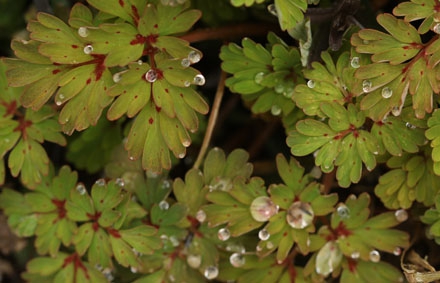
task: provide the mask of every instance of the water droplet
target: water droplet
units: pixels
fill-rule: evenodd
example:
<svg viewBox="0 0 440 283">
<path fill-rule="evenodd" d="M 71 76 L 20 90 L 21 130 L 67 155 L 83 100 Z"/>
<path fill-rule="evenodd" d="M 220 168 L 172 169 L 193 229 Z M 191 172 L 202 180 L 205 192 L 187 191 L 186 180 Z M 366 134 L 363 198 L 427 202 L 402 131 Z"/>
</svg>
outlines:
<svg viewBox="0 0 440 283">
<path fill-rule="evenodd" d="M 196 214 L 196 219 L 201 223 L 202 223 L 206 220 L 206 216 L 207 216 L 205 212 L 202 210 L 198 210 Z"/>
<path fill-rule="evenodd" d="M 188 55 L 188 59 L 192 65 L 193 64 L 198 63 L 201 59 L 202 56 L 201 55 L 199 52 L 192 50 L 194 51 L 191 51 Z"/>
<path fill-rule="evenodd" d="M 182 67 L 186 68 L 190 66 L 191 65 L 191 61 L 187 58 L 185 58 L 181 60 L 181 63 Z"/>
<path fill-rule="evenodd" d="M 399 222 L 403 222 L 407 220 L 408 219 L 408 215 L 407 211 L 403 209 L 398 209 L 400 210 L 396 210 L 395 213 L 396 220 Z"/>
<path fill-rule="evenodd" d="M 261 196 L 256 198 L 251 202 L 250 209 L 251 214 L 254 219 L 255 220 L 259 222 L 263 222 L 267 221 L 274 215 L 278 212 L 278 208 L 269 197 L 265 196 Z"/>
<path fill-rule="evenodd" d="M 115 181 L 116 185 L 120 186 L 118 187 L 123 187 L 125 186 L 125 182 L 124 179 L 120 178 L 117 178 Z"/>
<path fill-rule="evenodd" d="M 433 31 L 438 34 L 440 34 L 440 24 L 438 23 L 433 27 Z"/>
<path fill-rule="evenodd" d="M 218 190 L 223 191 L 230 191 L 232 188 L 232 184 L 230 180 L 228 179 L 220 178 L 216 178 L 215 180 L 216 182 L 210 185 L 209 188 L 210 191 Z"/>
<path fill-rule="evenodd" d="M 265 229 L 261 229 L 258 234 L 259 239 L 263 241 L 265 241 L 269 239 L 270 237 L 270 233 Z"/>
<path fill-rule="evenodd" d="M 375 263 L 379 262 L 381 258 L 380 254 L 377 250 L 373 250 L 369 253 L 369 257 L 370 261 L 375 262 Z"/>
<path fill-rule="evenodd" d="M 391 111 L 391 113 L 395 116 L 399 116 L 401 112 L 401 108 L 397 106 L 394 106 Z"/>
<path fill-rule="evenodd" d="M 131 266 L 130 270 L 131 270 L 132 273 L 137 273 L 138 271 L 139 270 L 135 267 Z"/>
<path fill-rule="evenodd" d="M 393 254 L 396 256 L 400 256 L 402 252 L 402 249 L 400 247 L 396 247 L 393 251 Z"/>
<path fill-rule="evenodd" d="M 113 81 L 116 83 L 120 82 L 120 81 L 122 77 L 122 73 L 121 72 L 113 74 Z"/>
<path fill-rule="evenodd" d="M 410 129 L 416 129 L 417 127 L 416 126 L 411 124 L 412 123 L 406 122 L 405 126 Z"/>
<path fill-rule="evenodd" d="M 300 201 L 296 201 L 291 205 L 287 211 L 286 219 L 289 225 L 293 228 L 297 229 L 301 229 L 306 227 L 311 224 L 314 218 L 314 213 L 310 204 L 308 203 L 304 203 Z"/>
<path fill-rule="evenodd" d="M 136 158 L 133 156 L 129 156 L 129 160 L 134 161 Z"/>
<path fill-rule="evenodd" d="M 312 89 L 315 87 L 315 82 L 313 80 L 309 80 L 307 83 L 307 86 Z"/>
<path fill-rule="evenodd" d="M 266 244 L 266 248 L 269 249 L 270 249 L 274 248 L 274 244 L 270 241 L 269 240 Z"/>
<path fill-rule="evenodd" d="M 113 277 L 112 270 L 109 268 L 104 268 L 106 269 L 102 270 L 102 273 L 107 280 L 108 282 L 112 282 L 114 279 L 114 275 Z"/>
<path fill-rule="evenodd" d="M 194 84 L 201 86 L 205 84 L 205 77 L 203 75 L 199 74 L 195 76 L 194 79 Z"/>
<path fill-rule="evenodd" d="M 93 51 L 94 50 L 92 45 L 89 44 L 85 46 L 83 50 L 85 54 L 91 54 Z"/>
<path fill-rule="evenodd" d="M 189 87 L 191 84 L 192 83 L 188 81 L 184 81 L 184 85 L 185 87 Z"/>
<path fill-rule="evenodd" d="M 169 274 L 168 278 L 170 282 L 175 282 L 175 278 L 173 274 Z"/>
<path fill-rule="evenodd" d="M 169 203 L 167 201 L 163 200 L 160 202 L 159 203 L 159 208 L 162 210 L 168 210 L 169 208 Z"/>
<path fill-rule="evenodd" d="M 316 257 L 315 266 L 316 273 L 326 276 L 333 272 L 333 270 L 339 266 L 342 260 L 343 255 L 338 246 L 334 241 L 329 241 L 320 249 Z"/>
<path fill-rule="evenodd" d="M 209 266 L 205 269 L 204 274 L 205 278 L 207 278 L 209 280 L 215 279 L 218 276 L 219 272 L 218 268 L 215 266 Z"/>
<path fill-rule="evenodd" d="M 101 178 L 95 181 L 96 186 L 97 185 L 100 186 L 104 186 L 106 183 L 105 179 Z"/>
<path fill-rule="evenodd" d="M 279 94 L 283 93 L 284 91 L 284 86 L 281 84 L 279 84 L 275 86 L 274 91 Z"/>
<path fill-rule="evenodd" d="M 89 35 L 89 31 L 87 27 L 79 27 L 78 30 L 78 34 L 79 36 L 84 38 L 88 36 Z"/>
<path fill-rule="evenodd" d="M 242 254 L 238 253 L 234 253 L 230 256 L 229 260 L 232 266 L 237 267 L 237 268 L 243 266 L 245 264 L 246 260 L 244 256 Z"/>
<path fill-rule="evenodd" d="M 152 83 L 156 81 L 157 79 L 157 74 L 156 70 L 152 69 L 151 69 L 147 71 L 145 75 L 145 78 L 148 82 Z"/>
<path fill-rule="evenodd" d="M 390 98 L 393 94 L 393 90 L 388 87 L 384 87 L 381 92 L 382 97 L 386 99 Z"/>
<path fill-rule="evenodd" d="M 355 68 L 359 68 L 360 66 L 360 61 L 359 57 L 353 57 L 350 62 L 351 67 Z"/>
<path fill-rule="evenodd" d="M 227 241 L 230 238 L 231 234 L 230 236 L 230 231 L 226 228 L 221 228 L 220 230 L 219 228 L 217 235 L 219 240 L 223 241 Z"/>
<path fill-rule="evenodd" d="M 76 189 L 79 193 L 81 195 L 82 195 L 86 194 L 87 191 L 85 187 L 82 183 L 78 183 L 80 184 L 77 184 Z"/>
<path fill-rule="evenodd" d="M 340 218 L 345 219 L 349 218 L 350 216 L 350 209 L 345 205 L 343 204 L 337 207 L 337 212 L 340 217 Z"/>
<path fill-rule="evenodd" d="M 255 83 L 260 84 L 262 81 L 264 77 L 265 73 L 264 72 L 260 72 L 256 74 L 254 78 Z"/>
<path fill-rule="evenodd" d="M 202 258 L 200 255 L 190 254 L 187 257 L 187 264 L 191 267 L 195 269 L 199 268 L 201 264 Z"/>
<path fill-rule="evenodd" d="M 171 186 L 171 182 L 168 180 L 163 180 L 161 187 L 162 189 L 166 190 L 170 188 Z"/>
<path fill-rule="evenodd" d="M 368 80 L 364 80 L 362 83 L 362 86 L 363 92 L 367 93 L 371 91 L 372 86 L 372 82 Z"/>
<path fill-rule="evenodd" d="M 358 259 L 360 256 L 360 252 L 356 251 L 355 251 L 351 253 L 351 258 L 354 259 Z"/>
<path fill-rule="evenodd" d="M 282 110 L 278 105 L 273 105 L 271 108 L 271 114 L 275 116 L 281 115 L 279 114 L 283 111 Z"/>
<path fill-rule="evenodd" d="M 267 9 L 272 15 L 277 16 L 278 16 L 278 14 L 276 8 L 274 4 L 271 4 L 267 6 Z"/>
<path fill-rule="evenodd" d="M 143 61 L 142 60 L 138 60 L 137 63 L 138 65 L 142 65 L 143 63 Z"/>
<path fill-rule="evenodd" d="M 182 140 L 182 145 L 185 147 L 189 147 L 191 144 L 191 140 L 184 140 L 183 142 Z"/>
</svg>

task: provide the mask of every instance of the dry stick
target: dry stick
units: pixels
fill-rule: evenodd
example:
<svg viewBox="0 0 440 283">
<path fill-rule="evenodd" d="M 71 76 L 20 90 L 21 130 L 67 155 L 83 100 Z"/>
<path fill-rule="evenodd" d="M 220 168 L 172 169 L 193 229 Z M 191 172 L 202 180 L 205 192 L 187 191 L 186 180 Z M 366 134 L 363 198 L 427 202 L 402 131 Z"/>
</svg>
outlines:
<svg viewBox="0 0 440 283">
<path fill-rule="evenodd" d="M 206 131 L 201 148 L 198 155 L 197 159 L 192 167 L 197 170 L 200 166 L 208 148 L 216 122 L 218 116 L 219 110 L 223 96 L 225 87 L 225 82 L 227 74 L 222 70 L 220 77 L 219 83 L 217 88 L 215 97 L 208 123 Z"/>
</svg>

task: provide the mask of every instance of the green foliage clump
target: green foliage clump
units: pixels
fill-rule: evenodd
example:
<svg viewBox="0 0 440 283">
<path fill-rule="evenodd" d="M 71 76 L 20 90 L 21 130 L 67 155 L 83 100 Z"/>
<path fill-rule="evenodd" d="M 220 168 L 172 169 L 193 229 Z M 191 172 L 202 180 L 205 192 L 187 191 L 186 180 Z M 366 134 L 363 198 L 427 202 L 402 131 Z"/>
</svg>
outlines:
<svg viewBox="0 0 440 283">
<path fill-rule="evenodd" d="M 88 0 L 73 5 L 65 22 L 55 15 L 39 12 L 28 22 L 26 39 L 12 39 L 11 46 L 12 56 L 0 60 L 0 206 L 10 228 L 16 235 L 33 243 L 27 247 L 35 256 L 28 259 L 21 277 L 28 282 L 123 282 L 144 283 L 167 282 L 289 282 L 312 283 L 328 281 L 371 283 L 402 282 L 409 269 L 399 270 L 391 256 L 401 256 L 401 263 L 412 260 L 404 257 L 412 236 L 440 243 L 440 224 L 439 83 L 440 16 L 437 1 L 408 1 L 398 4 L 391 13 L 378 14 L 377 21 L 381 29 L 348 27 L 361 7 L 357 1 L 349 1 L 261 0 L 224 0 L 211 7 L 206 1 L 163 0 Z M 236 149 L 249 131 L 235 132 L 249 113 L 264 121 L 256 127 L 258 135 L 248 149 Z M 279 25 L 279 29 L 251 38 L 247 30 L 254 22 L 240 24 L 245 20 Z M 219 107 L 225 88 L 244 99 L 244 107 L 232 110 L 235 100 Z M 218 113 L 220 129 L 228 129 L 215 137 L 212 143 L 223 144 L 228 150 L 209 146 Z M 190 43 L 212 38 L 229 40 L 216 50 L 208 41 L 192 47 Z M 213 58 L 219 58 L 222 75 L 218 81 L 212 80 Z M 217 89 L 206 129 L 200 121 L 209 111 L 208 97 Z M 328 36 L 322 37 L 316 29 L 320 21 L 331 21 Z M 415 226 L 427 228 L 427 236 L 415 233 Z M 338 51 L 333 41 L 339 36 L 343 46 Z M 201 144 L 193 135 L 201 129 L 203 137 Z M 194 67 L 198 62 L 209 81 Z M 216 15 L 217 9 L 231 11 L 226 15 Z M 236 21 L 237 30 L 225 25 Z"/>
</svg>

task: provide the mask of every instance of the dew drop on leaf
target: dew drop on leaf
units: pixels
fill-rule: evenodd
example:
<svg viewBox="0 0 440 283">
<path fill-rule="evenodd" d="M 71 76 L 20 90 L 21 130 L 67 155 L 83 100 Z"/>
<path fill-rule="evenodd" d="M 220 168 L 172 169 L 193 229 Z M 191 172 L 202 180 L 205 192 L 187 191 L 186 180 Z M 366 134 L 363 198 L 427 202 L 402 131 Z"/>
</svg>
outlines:
<svg viewBox="0 0 440 283">
<path fill-rule="evenodd" d="M 131 272 L 133 273 L 137 273 L 138 271 L 139 270 L 135 267 L 131 266 L 130 269 Z"/>
<path fill-rule="evenodd" d="M 198 210 L 196 214 L 196 219 L 201 223 L 202 223 L 206 220 L 206 216 L 207 216 L 205 212 L 202 210 Z"/>
<path fill-rule="evenodd" d="M 227 241 L 230 237 L 230 231 L 226 228 L 221 228 L 220 230 L 219 228 L 217 235 L 219 240 L 223 241 Z"/>
<path fill-rule="evenodd" d="M 280 115 L 282 110 L 281 107 L 280 107 L 277 105 L 273 105 L 271 108 L 271 114 L 275 116 L 276 116 Z"/>
<path fill-rule="evenodd" d="M 113 81 L 116 83 L 120 82 L 121 78 L 122 78 L 122 74 L 120 72 L 118 73 L 113 74 Z"/>
<path fill-rule="evenodd" d="M 191 82 L 187 81 L 185 81 L 184 84 L 185 87 L 189 87 L 191 84 Z"/>
<path fill-rule="evenodd" d="M 395 116 L 399 116 L 401 112 L 401 108 L 397 106 L 394 106 L 391 111 L 391 113 Z"/>
<path fill-rule="evenodd" d="M 120 178 L 117 178 L 115 181 L 115 182 L 119 187 L 123 187 L 125 186 L 125 182 L 124 179 Z"/>
<path fill-rule="evenodd" d="M 276 8 L 274 4 L 271 4 L 267 6 L 267 9 L 272 15 L 277 16 L 278 16 L 278 14 Z"/>
<path fill-rule="evenodd" d="M 182 67 L 186 68 L 190 66 L 191 62 L 188 58 L 185 58 L 181 60 L 181 63 Z"/>
<path fill-rule="evenodd" d="M 96 186 L 97 185 L 100 186 L 104 186 L 106 183 L 105 179 L 101 178 L 95 181 Z"/>
<path fill-rule="evenodd" d="M 396 256 L 400 256 L 402 252 L 402 249 L 400 247 L 396 247 L 393 251 L 393 254 Z"/>
<path fill-rule="evenodd" d="M 337 207 L 337 214 L 341 217 L 339 218 L 346 219 L 350 217 L 350 209 L 345 205 L 343 204 Z"/>
<path fill-rule="evenodd" d="M 87 27 L 79 27 L 78 30 L 78 34 L 79 36 L 84 38 L 88 36 L 89 35 L 89 31 Z"/>
<path fill-rule="evenodd" d="M 191 145 L 191 141 L 189 140 L 184 140 L 183 142 L 182 140 L 182 145 L 185 147 L 189 147 Z"/>
<path fill-rule="evenodd" d="M 287 98 L 292 98 L 294 91 L 294 89 L 290 87 L 286 89 L 283 93 L 283 95 Z"/>
<path fill-rule="evenodd" d="M 333 272 L 334 269 L 339 266 L 342 260 L 343 255 L 338 246 L 334 241 L 329 241 L 320 249 L 316 257 L 315 266 L 316 273 L 326 276 Z"/>
<path fill-rule="evenodd" d="M 200 255 L 190 254 L 187 257 L 187 264 L 191 267 L 195 269 L 199 268 L 201 264 L 202 257 Z"/>
<path fill-rule="evenodd" d="M 104 276 L 108 281 L 108 282 L 112 282 L 114 279 L 114 275 L 113 277 L 112 270 L 109 268 L 104 268 L 106 269 L 102 270 L 102 273 Z"/>
<path fill-rule="evenodd" d="M 230 256 L 229 260 L 232 266 L 237 267 L 237 268 L 243 266 L 245 264 L 246 260 L 244 256 L 242 254 L 238 253 L 234 253 Z"/>
<path fill-rule="evenodd" d="M 272 249 L 274 246 L 274 244 L 270 241 L 269 240 L 266 244 L 266 248 L 268 249 Z"/>
<path fill-rule="evenodd" d="M 152 69 L 151 69 L 147 71 L 145 75 L 145 78 L 148 82 L 152 83 L 156 81 L 157 79 L 157 74 L 156 70 Z"/>
<path fill-rule="evenodd" d="M 201 86 L 205 84 L 205 77 L 203 75 L 199 74 L 195 76 L 194 79 L 194 84 Z"/>
<path fill-rule="evenodd" d="M 259 239 L 263 241 L 265 241 L 269 239 L 270 237 L 270 233 L 265 229 L 261 229 L 258 234 Z"/>
<path fill-rule="evenodd" d="M 438 34 L 440 34 L 440 23 L 438 23 L 433 27 L 433 31 Z"/>
<path fill-rule="evenodd" d="M 199 52 L 192 50 L 194 51 L 189 52 L 188 57 L 188 59 L 192 65 L 193 64 L 198 63 L 201 59 L 201 54 Z"/>
<path fill-rule="evenodd" d="M 141 60 L 139 60 L 137 61 L 138 65 L 142 65 L 143 63 L 143 61 Z"/>
<path fill-rule="evenodd" d="M 382 97 L 386 99 L 390 98 L 393 94 L 393 90 L 392 90 L 388 87 L 384 87 L 381 92 Z"/>
<path fill-rule="evenodd" d="M 205 269 L 204 274 L 205 278 L 207 278 L 209 280 L 215 279 L 218 276 L 219 272 L 218 268 L 215 266 L 209 266 Z"/>
<path fill-rule="evenodd" d="M 406 122 L 405 126 L 410 129 L 416 129 L 416 126 L 411 124 L 412 123 Z"/>
<path fill-rule="evenodd" d="M 269 197 L 265 196 L 261 196 L 256 198 L 251 202 L 250 209 L 251 214 L 255 221 L 262 222 L 268 221 L 270 218 L 278 212 L 278 208 Z"/>
<path fill-rule="evenodd" d="M 367 93 L 371 91 L 372 86 L 372 82 L 368 80 L 364 80 L 362 83 L 362 86 L 363 92 Z"/>
<path fill-rule="evenodd" d="M 168 210 L 169 208 L 169 203 L 167 201 L 163 200 L 160 202 L 159 203 L 159 208 L 162 210 Z"/>
<path fill-rule="evenodd" d="M 264 72 L 260 72 L 256 74 L 254 78 L 255 83 L 260 84 L 262 81 L 264 77 L 265 73 Z"/>
<path fill-rule="evenodd" d="M 353 57 L 350 62 L 351 67 L 354 68 L 359 68 L 360 66 L 360 61 L 359 57 Z"/>
<path fill-rule="evenodd" d="M 85 46 L 83 50 L 85 54 L 91 54 L 93 51 L 94 50 L 92 45 L 89 44 Z"/>
<path fill-rule="evenodd" d="M 376 262 L 376 263 L 380 261 L 381 257 L 379 251 L 375 250 L 373 250 L 369 253 L 369 257 L 370 261 L 375 262 Z"/>
<path fill-rule="evenodd" d="M 350 257 L 353 259 L 358 259 L 360 256 L 360 252 L 356 251 L 355 251 L 351 253 Z"/>
<path fill-rule="evenodd" d="M 396 210 L 395 213 L 396 220 L 399 222 L 403 222 L 407 220 L 408 219 L 408 215 L 407 211 L 403 209 L 398 209 L 400 210 Z"/>
<path fill-rule="evenodd" d="M 164 180 L 162 183 L 161 188 L 165 190 L 170 188 L 171 186 L 171 182 L 168 180 Z"/>
<path fill-rule="evenodd" d="M 308 203 L 304 203 L 300 201 L 296 201 L 288 208 L 286 216 L 286 219 L 289 225 L 293 228 L 297 229 L 301 229 L 306 227 L 311 224 L 314 218 L 314 213 L 310 204 Z"/>
<path fill-rule="evenodd" d="M 315 87 L 315 82 L 313 80 L 309 80 L 307 83 L 307 86 L 312 89 Z"/>
<path fill-rule="evenodd" d="M 80 193 L 78 194 L 82 195 L 86 194 L 86 190 L 85 186 L 81 183 L 80 183 L 76 186 L 76 190 Z"/>
</svg>

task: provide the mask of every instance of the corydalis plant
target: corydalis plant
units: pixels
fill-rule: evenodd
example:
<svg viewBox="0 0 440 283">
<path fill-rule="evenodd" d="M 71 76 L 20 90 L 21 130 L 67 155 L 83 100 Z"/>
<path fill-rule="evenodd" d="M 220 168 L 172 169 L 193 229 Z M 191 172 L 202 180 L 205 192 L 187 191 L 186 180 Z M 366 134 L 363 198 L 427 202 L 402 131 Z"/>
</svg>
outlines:
<svg viewBox="0 0 440 283">
<path fill-rule="evenodd" d="M 191 142 L 188 131 L 195 132 L 198 128 L 197 112 L 205 114 L 209 107 L 190 85 L 203 85 L 205 81 L 204 77 L 189 65 L 201 60 L 201 53 L 189 46 L 187 42 L 171 35 L 187 31 L 201 15 L 198 10 L 187 10 L 188 4 L 169 6 L 139 1 L 132 3 L 128 1 L 88 2 L 102 12 L 95 15 L 84 5 L 78 4 L 73 7 L 67 24 L 52 15 L 39 13 L 36 21 L 29 22 L 30 41 L 14 41 L 11 46 L 19 59 L 4 59 L 8 69 L 7 75 L 11 86 L 27 86 L 20 98 L 24 107 L 30 107 L 37 111 L 53 100 L 57 106 L 62 107 L 58 118 L 64 132 L 70 134 L 75 130 L 82 130 L 96 124 L 103 110 L 108 106 L 107 119 L 112 120 L 120 119 L 124 115 L 134 119 L 126 144 L 131 159 L 142 158 L 144 168 L 157 172 L 171 167 L 170 149 L 177 158 L 182 158 Z M 117 17 L 123 21 L 116 21 Z"/>
</svg>

